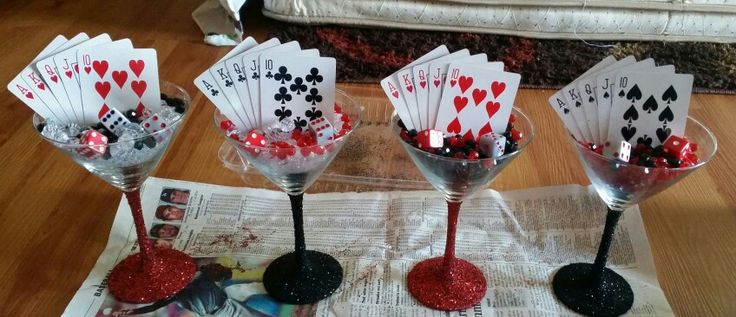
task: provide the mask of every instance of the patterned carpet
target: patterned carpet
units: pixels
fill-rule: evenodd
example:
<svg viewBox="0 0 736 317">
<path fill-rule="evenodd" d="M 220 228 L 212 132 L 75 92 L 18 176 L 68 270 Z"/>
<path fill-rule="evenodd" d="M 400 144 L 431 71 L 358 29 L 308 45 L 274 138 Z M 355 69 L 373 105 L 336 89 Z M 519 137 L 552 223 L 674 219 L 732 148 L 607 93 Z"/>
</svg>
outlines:
<svg viewBox="0 0 736 317">
<path fill-rule="evenodd" d="M 310 26 L 288 24 L 269 19 L 271 35 L 279 38 L 284 42 L 297 39 L 304 48 L 318 48 L 323 56 L 334 56 L 338 62 L 338 82 L 375 82 L 437 46 L 445 43 L 451 51 L 468 48 L 472 54 L 485 52 L 491 60 L 504 61 L 507 71 L 522 73 L 522 86 L 537 88 L 558 88 L 568 83 L 607 55 L 613 55 L 618 58 L 633 55 L 640 59 L 651 57 L 660 65 L 674 64 L 678 73 L 691 73 L 695 75 L 695 90 L 701 92 L 736 94 L 736 44 L 699 43 L 695 42 L 651 42 L 595 41 L 593 46 L 578 40 L 547 40 L 489 34 L 417 31 L 409 30 L 354 28 L 337 26 Z"/>
</svg>

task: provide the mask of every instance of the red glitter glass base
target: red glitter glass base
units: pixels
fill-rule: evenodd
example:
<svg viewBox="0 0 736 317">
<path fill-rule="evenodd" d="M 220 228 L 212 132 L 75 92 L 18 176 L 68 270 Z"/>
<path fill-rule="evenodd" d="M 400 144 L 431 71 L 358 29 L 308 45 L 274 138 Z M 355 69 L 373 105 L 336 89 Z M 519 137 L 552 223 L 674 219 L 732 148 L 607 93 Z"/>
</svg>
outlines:
<svg viewBox="0 0 736 317">
<path fill-rule="evenodd" d="M 110 274 L 108 286 L 111 293 L 119 300 L 131 303 L 150 303 L 174 295 L 190 283 L 196 271 L 196 265 L 190 256 L 180 251 L 171 249 L 154 249 L 154 256 L 149 270 L 145 270 L 142 261 L 142 253 L 131 255 L 115 266 Z"/>
<path fill-rule="evenodd" d="M 409 273 L 407 279 L 408 289 L 412 296 L 425 306 L 439 310 L 448 311 L 465 309 L 471 307 L 480 302 L 486 293 L 487 285 L 484 275 L 476 266 L 466 260 L 455 259 L 453 268 L 451 272 L 449 281 L 443 273 L 443 257 L 436 257 L 421 262 L 415 265 Z"/>
</svg>

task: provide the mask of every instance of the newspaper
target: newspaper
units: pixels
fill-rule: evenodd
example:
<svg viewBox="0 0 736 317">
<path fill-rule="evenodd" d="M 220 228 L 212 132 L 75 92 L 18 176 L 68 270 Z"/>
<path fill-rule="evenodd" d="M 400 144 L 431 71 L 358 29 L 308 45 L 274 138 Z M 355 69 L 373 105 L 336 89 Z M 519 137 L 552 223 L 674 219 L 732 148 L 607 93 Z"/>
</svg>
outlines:
<svg viewBox="0 0 736 317">
<path fill-rule="evenodd" d="M 142 316 L 535 316 L 576 315 L 554 299 L 550 284 L 555 271 L 570 262 L 593 262 L 605 219 L 605 208 L 591 188 L 575 185 L 529 189 L 509 192 L 484 191 L 462 204 L 457 232 L 456 255 L 480 267 L 488 281 L 488 292 L 479 304 L 464 311 L 446 313 L 425 308 L 410 296 L 405 285 L 406 274 L 420 260 L 443 255 L 446 232 L 446 204 L 435 191 L 306 194 L 304 202 L 304 221 L 307 247 L 334 255 L 345 269 L 343 284 L 333 296 L 314 305 L 296 306 L 277 303 L 268 297 L 261 283 L 262 274 L 269 261 L 293 249 L 293 233 L 289 199 L 283 192 L 213 185 L 155 178 L 149 178 L 142 191 L 145 220 L 148 228 L 168 228 L 148 232 L 159 247 L 175 247 L 195 257 L 199 270 L 215 265 L 228 271 L 226 276 L 201 290 L 201 298 L 172 298 L 163 302 L 141 305 L 118 302 L 107 292 L 106 278 L 114 264 L 137 250 L 135 230 L 127 203 L 123 200 L 118 208 L 107 246 L 92 271 L 66 309 L 64 316 L 115 316 L 124 310 L 153 311 Z M 662 316 L 674 315 L 659 285 L 638 207 L 634 206 L 623 214 L 614 238 L 608 264 L 630 282 L 636 295 L 630 316 Z M 195 280 L 202 278 L 198 271 Z"/>
</svg>

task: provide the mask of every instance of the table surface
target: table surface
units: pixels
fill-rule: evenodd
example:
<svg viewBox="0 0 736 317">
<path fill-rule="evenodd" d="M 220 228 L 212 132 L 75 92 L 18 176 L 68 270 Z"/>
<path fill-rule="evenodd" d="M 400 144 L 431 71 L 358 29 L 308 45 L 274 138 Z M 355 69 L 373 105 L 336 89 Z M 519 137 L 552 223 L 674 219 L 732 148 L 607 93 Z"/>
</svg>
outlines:
<svg viewBox="0 0 736 317">
<path fill-rule="evenodd" d="M 0 316 L 59 316 L 104 249 L 121 193 L 82 169 L 37 136 L 30 123 L 31 111 L 4 89 L 0 101 L 0 239 Z M 214 108 L 192 84 L 192 79 L 229 50 L 205 45 L 199 30 L 191 18 L 191 13 L 202 0 L 116 1 L 7 1 L 0 2 L 0 28 L 4 45 L 0 46 L 0 82 L 7 84 L 55 34 L 72 35 L 82 31 L 92 34 L 107 32 L 114 38 L 130 37 L 137 47 L 153 47 L 157 49 L 161 77 L 181 85 L 192 95 L 193 107 L 188 120 L 154 175 L 160 177 L 237 186 L 242 183 L 239 177 L 222 166 L 216 154 L 223 139 L 210 123 Z M 719 141 L 719 152 L 708 165 L 669 189 L 640 204 L 661 285 L 675 313 L 685 316 L 736 316 L 736 172 L 728 158 L 736 156 L 736 139 L 732 129 L 736 118 L 735 97 L 723 95 L 694 95 L 690 113 L 713 130 Z M 530 117 L 538 130 L 536 138 L 523 154 L 504 170 L 491 187 L 499 191 L 533 187 L 589 183 L 573 151 L 565 139 L 562 125 L 545 101 L 554 91 L 521 89 L 516 102 Z M 337 84 L 367 107 L 386 107 L 387 101 L 377 84 Z M 259 18 L 257 13 L 249 13 L 247 31 L 263 40 L 267 21 Z"/>
</svg>

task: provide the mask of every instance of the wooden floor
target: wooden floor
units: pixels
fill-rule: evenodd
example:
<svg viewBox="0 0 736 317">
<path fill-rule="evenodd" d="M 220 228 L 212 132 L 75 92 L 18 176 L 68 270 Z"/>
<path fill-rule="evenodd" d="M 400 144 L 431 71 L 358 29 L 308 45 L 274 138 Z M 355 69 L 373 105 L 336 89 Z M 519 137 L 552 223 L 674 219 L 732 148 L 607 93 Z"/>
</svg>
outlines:
<svg viewBox="0 0 736 317">
<path fill-rule="evenodd" d="M 0 101 L 0 275 L 0 316 L 47 316 L 60 315 L 104 248 L 120 196 L 119 192 L 77 166 L 39 138 L 29 124 L 32 112 L 4 89 Z M 203 0 L 57 1 L 6 0 L 0 3 L 0 83 L 8 83 L 52 37 L 60 33 L 70 36 L 82 31 L 92 34 L 107 32 L 115 39 L 129 37 L 137 47 L 157 48 L 161 77 L 183 86 L 193 97 L 193 113 L 154 176 L 229 185 L 241 185 L 240 179 L 221 165 L 215 156 L 222 139 L 211 126 L 213 107 L 193 86 L 192 79 L 226 53 L 227 49 L 203 45 L 201 33 L 191 18 L 191 12 Z M 680 183 L 640 205 L 662 287 L 675 313 L 684 316 L 736 316 L 736 167 L 736 134 L 733 130 L 736 119 L 736 96 L 714 95 L 695 95 L 690 113 L 712 129 L 719 141 L 719 152 L 712 162 Z M 503 190 L 574 183 L 589 184 L 581 167 L 564 137 L 562 126 L 546 103 L 550 90 L 521 90 L 516 104 L 527 112 L 538 129 L 538 135 L 525 153 L 505 170 L 492 187 Z M 341 88 L 365 103 L 386 103 L 377 84 L 341 84 Z M 264 39 L 263 21 L 247 17 L 247 31 Z"/>
</svg>

